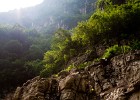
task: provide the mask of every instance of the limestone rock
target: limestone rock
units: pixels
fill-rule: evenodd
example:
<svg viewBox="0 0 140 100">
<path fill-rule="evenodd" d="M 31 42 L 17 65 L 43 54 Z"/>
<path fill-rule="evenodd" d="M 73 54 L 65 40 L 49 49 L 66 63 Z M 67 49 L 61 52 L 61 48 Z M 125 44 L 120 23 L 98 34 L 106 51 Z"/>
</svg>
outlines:
<svg viewBox="0 0 140 100">
<path fill-rule="evenodd" d="M 22 87 L 18 87 L 15 92 L 13 96 L 13 100 L 140 100 L 140 51 L 135 51 L 124 55 L 120 55 L 112 58 L 108 64 L 104 65 L 100 63 L 94 64 L 96 63 L 93 63 L 85 68 L 85 70 L 77 70 L 69 72 L 61 72 L 58 74 L 58 78 L 43 78 L 37 77 L 33 79 L 26 82 Z"/>
</svg>

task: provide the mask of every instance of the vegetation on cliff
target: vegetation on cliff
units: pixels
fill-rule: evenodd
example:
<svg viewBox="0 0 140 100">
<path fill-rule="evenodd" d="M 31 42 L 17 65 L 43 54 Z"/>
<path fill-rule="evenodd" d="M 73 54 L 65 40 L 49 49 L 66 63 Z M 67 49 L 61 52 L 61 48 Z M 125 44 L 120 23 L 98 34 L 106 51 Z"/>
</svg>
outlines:
<svg viewBox="0 0 140 100">
<path fill-rule="evenodd" d="M 93 59 L 101 58 L 102 55 L 98 55 L 98 51 L 100 47 L 101 46 L 105 46 L 103 47 L 108 48 L 103 56 L 103 57 L 108 58 L 110 57 L 108 56 L 114 56 L 121 53 L 124 53 L 130 50 L 140 49 L 140 29 L 139 31 L 140 23 L 140 2 L 137 0 L 127 0 L 123 1 L 115 0 L 117 1 L 111 0 L 99 0 L 97 3 L 97 9 L 87 21 L 80 22 L 75 28 L 70 31 L 58 30 L 54 36 L 54 37 L 51 50 L 46 52 L 44 56 L 45 70 L 41 71 L 41 75 L 44 76 L 53 75 L 51 74 L 56 73 L 61 70 L 65 68 L 68 62 L 75 57 L 78 56 L 86 54 L 94 54 L 90 60 L 95 60 Z M 88 64 L 89 61 L 84 62 Z M 79 65 L 75 65 L 76 68 Z M 69 35 L 66 34 L 69 32 Z M 73 65 L 73 63 L 70 64 Z"/>
<path fill-rule="evenodd" d="M 98 61 L 101 59 L 109 59 L 114 56 L 123 53 L 123 54 L 131 50 L 140 49 L 140 0 L 98 0 L 96 4 L 97 7 L 95 11 L 94 6 L 95 0 L 86 0 L 81 2 L 81 0 L 61 0 L 61 2 L 57 0 L 53 1 L 45 0 L 42 5 L 38 5 L 35 10 L 32 10 L 36 8 L 22 9 L 23 14 L 28 15 L 21 18 L 21 22 L 14 20 L 10 20 L 11 24 L 16 23 L 20 23 L 13 26 L 9 26 L 3 25 L 0 26 L 0 45 L 1 43 L 0 51 L 0 79 L 4 79 L 0 81 L 0 96 L 9 89 L 13 88 L 31 78 L 38 75 L 42 77 L 47 77 L 57 73 L 62 70 L 68 71 L 73 68 L 83 68 L 88 65 L 90 65 L 92 61 Z M 1 13 L 6 17 L 10 15 L 9 13 L 5 14 Z M 16 18 L 13 14 L 10 18 Z M 9 23 L 7 19 L 5 23 Z M 5 20 L 0 20 L 1 23 Z M 50 11 L 47 11 L 49 7 Z M 0 18 L 2 17 L 0 14 Z M 30 21 L 27 23 L 25 22 Z"/>
<path fill-rule="evenodd" d="M 56 66 L 62 65 L 63 61 L 63 58 L 58 59 L 59 54 L 63 55 L 63 53 L 62 52 L 58 53 L 57 50 L 58 48 L 63 49 L 62 45 L 63 46 L 71 44 L 72 45 L 70 42 L 70 36 L 69 32 L 58 28 L 70 29 L 76 26 L 79 21 L 88 19 L 91 14 L 94 10 L 95 0 L 86 0 L 81 2 L 81 0 L 48 0 L 44 0 L 43 3 L 34 7 L 16 10 L 0 13 L 0 68 L 0 98 L 5 94 L 10 91 L 14 89 L 16 87 L 22 84 L 28 80 L 40 74 L 40 73 L 44 68 L 44 63 L 48 62 L 50 61 L 41 61 L 43 60 L 44 52 L 45 54 L 46 55 L 55 55 L 55 59 L 59 60 L 57 60 L 52 67 L 57 68 L 55 69 L 56 71 L 58 67 L 53 67 Z M 56 33 L 57 37 L 55 39 L 53 32 L 57 30 L 58 29 L 59 29 Z M 45 53 L 46 51 L 50 50 L 50 48 L 56 49 L 55 50 L 47 53 Z M 54 45 L 50 46 L 50 44 L 53 39 Z M 62 42 L 66 40 L 66 44 Z M 68 59 L 66 55 L 65 59 Z M 63 38 L 63 34 L 64 36 L 66 38 Z M 71 47 L 67 48 L 68 49 Z"/>
</svg>

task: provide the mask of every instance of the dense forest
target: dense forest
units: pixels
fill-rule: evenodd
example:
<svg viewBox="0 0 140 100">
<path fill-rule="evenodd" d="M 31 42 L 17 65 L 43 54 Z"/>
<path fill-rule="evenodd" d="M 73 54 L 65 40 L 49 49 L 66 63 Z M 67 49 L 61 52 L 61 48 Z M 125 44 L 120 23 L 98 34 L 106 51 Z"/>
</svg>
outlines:
<svg viewBox="0 0 140 100">
<path fill-rule="evenodd" d="M 101 0 L 97 1 L 97 8 L 96 10 L 87 21 L 83 21 L 79 23 L 78 24 L 77 26 L 70 31 L 68 31 L 60 29 L 57 31 L 53 37 L 53 41 L 51 44 L 51 49 L 45 53 L 44 57 L 45 69 L 41 72 L 41 76 L 47 76 L 58 73 L 59 71 L 64 69 L 66 70 L 70 70 L 70 69 L 75 67 L 77 68 L 81 68 L 87 66 L 90 62 L 91 61 L 95 60 L 99 61 L 101 59 L 109 59 L 114 56 L 118 54 L 125 53 L 131 50 L 133 50 L 140 49 L 140 33 L 139 35 L 140 29 L 139 31 L 140 23 L 140 8 L 140 4 L 139 0 L 125 0 L 120 2 L 119 0 Z M 76 65 L 72 59 L 75 57 L 81 57 L 81 55 L 86 55 L 92 55 L 89 57 L 89 61 L 85 61 L 81 63 L 77 64 Z M 104 52 L 104 54 L 102 53 L 100 52 Z"/>
<path fill-rule="evenodd" d="M 44 56 L 44 53 L 51 49 L 51 43 L 53 40 L 53 36 L 55 32 L 58 29 L 63 32 L 64 30 L 58 28 L 68 29 L 71 29 L 75 27 L 79 21 L 83 20 L 87 20 L 94 11 L 95 7 L 95 0 L 88 0 L 80 2 L 79 0 L 60 0 L 62 1 L 54 0 L 55 1 L 48 0 L 44 0 L 44 2 L 36 6 L 28 8 L 24 8 L 19 11 L 18 10 L 14 10 L 7 12 L 0 13 L 0 46 L 1 44 L 0 51 L 0 97 L 4 97 L 3 96 L 10 91 L 11 91 L 28 80 L 40 74 L 40 70 L 41 71 L 45 68 L 44 65 L 45 64 L 43 60 Z"/>
<path fill-rule="evenodd" d="M 44 67 L 40 67 L 42 66 L 42 62 L 41 61 L 43 57 L 45 51 L 47 51 L 50 47 L 50 40 L 49 35 L 43 35 L 39 34 L 36 30 L 30 30 L 22 27 L 18 25 L 10 26 L 5 26 L 1 25 L 0 28 L 0 46 L 1 44 L 0 51 L 1 51 L 0 54 L 0 88 L 2 93 L 4 89 L 8 91 L 20 84 L 24 82 L 28 79 L 32 78 L 37 75 L 39 74 L 39 71 Z M 5 90 L 4 92 L 6 92 Z M 1 92 L 0 94 L 2 94 Z"/>
<path fill-rule="evenodd" d="M 73 68 L 83 68 L 88 65 L 92 61 L 99 61 L 102 59 L 109 59 L 114 56 L 123 53 L 133 50 L 140 49 L 140 0 L 90 0 L 53 0 L 53 2 L 50 0 L 46 0 L 41 4 L 31 8 L 21 9 L 20 18 L 17 18 L 17 10 L 12 11 L 5 13 L 0 13 L 0 45 L 1 43 L 0 52 L 0 96 L 3 96 L 3 94 L 13 89 L 24 82 L 38 75 L 42 77 L 47 77 L 53 74 L 57 75 L 58 71 L 64 70 L 68 71 Z M 83 61 L 79 63 L 75 63 L 74 61 L 83 55 L 90 55 L 87 61 Z"/>
</svg>

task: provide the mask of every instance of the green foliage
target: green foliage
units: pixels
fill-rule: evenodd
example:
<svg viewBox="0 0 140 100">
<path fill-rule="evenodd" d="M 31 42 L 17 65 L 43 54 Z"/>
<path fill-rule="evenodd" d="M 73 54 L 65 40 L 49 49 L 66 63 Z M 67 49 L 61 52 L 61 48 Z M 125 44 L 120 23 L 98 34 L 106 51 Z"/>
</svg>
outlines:
<svg viewBox="0 0 140 100">
<path fill-rule="evenodd" d="M 83 62 L 85 63 L 82 63 L 76 67 L 79 69 L 82 69 L 86 67 L 92 63 L 90 62 Z"/>
<path fill-rule="evenodd" d="M 130 45 L 133 50 L 140 50 L 140 40 L 132 40 L 131 45 Z"/>
<path fill-rule="evenodd" d="M 112 5 L 116 5 L 114 6 L 119 5 L 125 4 L 128 0 L 99 0 L 96 2 L 97 8 L 101 9 L 105 9 L 111 7 Z M 132 1 L 134 0 L 129 0 Z"/>
<path fill-rule="evenodd" d="M 127 45 L 122 46 L 114 45 L 114 46 L 107 48 L 103 56 L 101 57 L 107 59 L 119 54 L 126 53 L 131 50 L 131 47 L 129 46 L 125 46 Z"/>
<path fill-rule="evenodd" d="M 72 45 L 70 42 L 71 42 L 71 36 L 69 32 L 65 30 L 61 29 L 59 29 L 59 30 L 55 32 L 52 42 L 51 48 L 52 48 L 51 50 L 46 52 L 44 56 L 44 60 L 43 60 L 45 64 L 45 68 L 43 71 L 42 70 L 40 75 L 44 77 L 47 77 L 58 72 L 63 69 L 64 66 L 69 59 L 72 54 L 68 51 L 73 51 L 71 50 L 70 49 Z"/>
<path fill-rule="evenodd" d="M 43 58 L 44 52 L 45 51 L 41 50 L 41 48 L 37 45 L 32 44 L 29 48 L 28 52 L 27 53 L 27 57 L 25 57 L 29 60 L 43 59 L 41 58 Z"/>
<path fill-rule="evenodd" d="M 53 67 L 53 66 L 48 65 L 48 67 L 44 69 L 40 72 L 40 76 L 43 77 L 47 77 L 52 75 L 53 73 L 54 75 L 53 70 L 55 70 Z"/>
<path fill-rule="evenodd" d="M 93 5 L 95 1 L 96 0 L 88 0 L 84 1 L 78 0 L 59 0 L 61 1 L 56 0 L 50 1 L 52 0 L 49 0 L 45 1 L 36 7 L 21 10 L 22 15 L 20 19 L 21 20 L 17 22 L 17 18 L 16 11 L 12 11 L 12 13 L 10 13 L 0 14 L 0 22 L 9 23 L 20 23 L 21 25 L 17 24 L 13 26 L 11 25 L 0 25 L 0 46 L 1 44 L 0 51 L 0 70 L 1 68 L 0 75 L 0 80 L 1 78 L 0 84 L 4 84 L 4 86 L 0 85 L 0 91 L 3 91 L 6 87 L 8 90 L 8 88 L 19 85 L 26 81 L 26 80 L 31 78 L 41 73 L 42 76 L 49 76 L 54 73 L 56 73 L 62 69 L 64 68 L 64 67 L 72 57 L 76 56 L 81 49 L 81 44 L 75 41 L 72 41 L 71 34 L 70 32 L 62 29 L 58 29 L 58 28 L 62 27 L 68 29 L 70 29 L 77 25 L 79 21 L 88 19 L 94 9 Z M 54 36 L 52 37 L 52 32 L 55 32 Z M 1 21 L 1 18 L 5 18 L 4 20 L 2 19 Z M 27 27 L 31 29 L 24 28 Z M 1 95 L 3 93 L 0 93 L 0 97 Z M 88 41 L 88 39 L 85 40 Z M 58 30 L 56 31 L 57 28 Z M 43 58 L 43 62 L 42 61 Z"/>
<path fill-rule="evenodd" d="M 22 84 L 28 80 L 40 74 L 40 71 L 44 68 L 43 65 L 42 61 L 44 52 L 50 48 L 49 45 L 50 45 L 49 42 L 47 43 L 43 43 L 49 40 L 49 38 L 52 36 L 48 36 L 47 39 L 45 34 L 41 34 L 34 30 L 30 30 L 22 27 L 23 26 L 17 25 L 12 26 L 6 25 L 0 25 L 0 52 L 0 79 L 2 79 L 0 82 L 0 98 L 5 90 L 7 92 L 16 87 Z M 46 48 L 47 47 L 49 48 Z"/>
<path fill-rule="evenodd" d="M 90 60 L 89 62 L 85 62 L 80 64 L 77 66 L 76 66 L 73 64 L 70 65 L 64 70 L 69 71 L 74 68 L 77 69 L 82 69 L 91 64 Z"/>
<path fill-rule="evenodd" d="M 139 3 L 121 3 L 118 5 L 114 4 L 112 0 L 102 0 L 99 2 L 104 2 L 108 6 L 102 9 L 97 9 L 95 13 L 91 16 L 89 20 L 84 22 L 79 23 L 77 27 L 73 29 L 73 33 L 72 38 L 73 41 L 76 41 L 84 46 L 92 47 L 101 44 L 110 45 L 108 46 L 116 44 L 120 45 L 128 44 L 126 42 L 130 40 L 134 38 L 135 37 L 139 38 L 138 32 L 140 24 L 140 8 Z M 124 39 L 126 41 L 125 43 L 123 43 Z M 119 3 L 120 2 L 116 0 L 116 2 L 117 2 Z"/>
<path fill-rule="evenodd" d="M 64 70 L 69 71 L 74 68 L 75 68 L 74 64 L 70 65 Z"/>
<path fill-rule="evenodd" d="M 33 76 L 39 75 L 41 70 L 43 70 L 44 66 L 43 67 L 43 62 L 42 61 L 38 59 L 39 60 L 29 61 L 24 64 L 24 67 L 29 74 Z"/>
<path fill-rule="evenodd" d="M 68 45 L 68 42 L 71 41 L 71 36 L 69 32 L 65 30 L 61 29 L 58 29 L 55 33 L 52 41 L 52 45 L 51 46 L 53 50 L 58 50 L 63 51 L 61 50 L 65 49 L 66 45 Z"/>
<path fill-rule="evenodd" d="M 79 46 L 77 42 L 73 41 L 72 41 L 71 37 L 71 33 L 68 31 L 61 29 L 60 29 L 56 31 L 53 37 L 51 46 L 51 50 L 47 51 L 44 56 L 44 60 L 43 60 L 45 64 L 45 68 L 41 73 L 40 75 L 44 77 L 44 76 L 47 77 L 53 74 L 57 73 L 61 70 L 64 69 L 64 68 L 70 59 L 78 54 L 79 50 L 78 46 Z"/>
<path fill-rule="evenodd" d="M 83 53 L 90 53 L 91 51 L 98 52 L 97 48 L 101 45 L 103 45 L 107 47 L 109 47 L 105 52 L 103 56 L 103 58 L 109 58 L 115 55 L 128 52 L 128 51 L 132 49 L 128 46 L 128 43 L 131 47 L 132 42 L 131 42 L 134 38 L 139 41 L 139 33 L 140 21 L 140 7 L 138 2 L 133 2 L 122 0 L 123 1 L 115 0 L 99 0 L 97 4 L 98 4 L 98 8 L 95 12 L 90 18 L 89 20 L 80 22 L 79 21 L 78 26 L 71 30 L 72 34 L 65 30 L 61 29 L 60 29 L 54 34 L 53 41 L 51 46 L 51 50 L 45 53 L 44 59 L 45 65 L 44 73 L 55 73 L 64 67 L 72 57 L 74 57 Z M 89 63 L 85 64 L 85 63 L 80 65 L 76 68 L 84 68 Z M 75 66 L 71 65 L 65 70 L 69 70 Z M 139 43 L 137 42 L 135 46 L 138 47 Z M 116 44 L 118 45 L 113 45 Z"/>
<path fill-rule="evenodd" d="M 98 62 L 103 58 L 97 58 L 93 60 L 96 62 Z"/>
</svg>

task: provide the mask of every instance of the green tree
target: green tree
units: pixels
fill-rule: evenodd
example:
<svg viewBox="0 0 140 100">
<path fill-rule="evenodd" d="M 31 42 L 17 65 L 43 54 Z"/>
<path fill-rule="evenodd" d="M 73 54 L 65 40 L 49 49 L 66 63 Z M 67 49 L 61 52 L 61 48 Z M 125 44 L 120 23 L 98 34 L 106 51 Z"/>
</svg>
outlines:
<svg viewBox="0 0 140 100">
<path fill-rule="evenodd" d="M 23 48 L 21 43 L 17 40 L 10 40 L 10 41 L 6 43 L 4 49 L 9 53 L 16 55 L 18 57 L 20 57 L 21 56 L 23 52 L 22 51 Z"/>
</svg>

